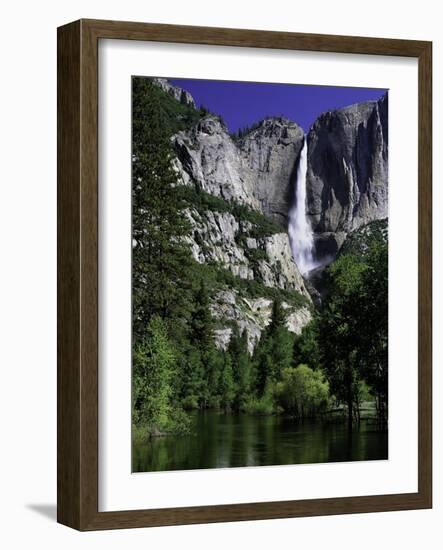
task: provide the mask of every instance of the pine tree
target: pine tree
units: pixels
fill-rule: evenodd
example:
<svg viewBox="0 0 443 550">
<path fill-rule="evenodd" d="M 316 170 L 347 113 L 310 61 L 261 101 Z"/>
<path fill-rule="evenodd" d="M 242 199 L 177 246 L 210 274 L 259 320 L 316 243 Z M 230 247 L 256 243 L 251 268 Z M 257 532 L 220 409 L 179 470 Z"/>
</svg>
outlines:
<svg viewBox="0 0 443 550">
<path fill-rule="evenodd" d="M 226 352 L 224 355 L 224 359 L 223 368 L 220 379 L 220 387 L 221 403 L 224 409 L 228 411 L 230 410 L 235 398 L 236 389 L 233 377 L 232 359 L 230 353 Z"/>
<path fill-rule="evenodd" d="M 217 387 L 220 370 L 219 354 L 215 345 L 213 328 L 214 326 L 213 319 L 210 310 L 210 304 L 209 297 L 205 283 L 201 280 L 196 292 L 194 293 L 193 308 L 189 325 L 189 341 L 191 354 L 199 357 L 200 368 L 197 370 L 200 376 L 199 385 L 199 391 L 197 398 L 200 407 L 207 407 L 209 403 L 217 393 Z M 196 376 L 194 373 L 194 380 Z"/>
<path fill-rule="evenodd" d="M 204 374 L 204 366 L 202 360 L 201 354 L 199 349 L 194 347 L 190 347 L 183 353 L 181 363 L 182 367 L 181 374 L 183 380 L 182 385 L 182 403 L 185 409 L 196 409 L 200 407 L 202 402 L 202 397 L 205 393 Z"/>
<path fill-rule="evenodd" d="M 318 328 L 318 322 L 315 317 L 310 323 L 303 328 L 301 334 L 295 337 L 293 352 L 293 366 L 295 367 L 301 364 L 305 364 L 314 370 L 319 368 L 321 360 L 320 354 Z"/>
<path fill-rule="evenodd" d="M 237 391 L 235 402 L 235 406 L 238 410 L 244 404 L 250 392 L 251 378 L 251 360 L 248 349 L 248 341 L 246 328 L 240 335 L 240 332 L 237 323 L 233 329 L 230 340 L 228 350 L 232 359 L 233 373 L 233 378 Z"/>
<path fill-rule="evenodd" d="M 255 378 L 255 392 L 258 397 L 263 397 L 267 383 L 270 378 L 273 367 L 271 338 L 264 332 L 258 345 L 255 350 L 254 356 Z"/>
<path fill-rule="evenodd" d="M 133 416 L 134 424 L 143 424 L 152 433 L 161 432 L 169 423 L 173 407 L 172 402 L 172 381 L 175 371 L 175 357 L 173 347 L 168 337 L 165 325 L 162 319 L 158 316 L 152 318 L 145 334 L 135 346 L 134 353 L 133 396 Z"/>
<path fill-rule="evenodd" d="M 362 325 L 359 326 L 358 320 L 360 305 L 357 297 L 361 287 L 361 279 L 365 266 L 361 259 L 349 254 L 345 254 L 337 259 L 329 269 L 330 287 L 329 298 L 323 307 L 318 320 L 319 339 L 322 367 L 328 378 L 331 391 L 339 401 L 346 404 L 348 413 L 348 426 L 351 430 L 355 412 L 354 408 L 359 390 L 361 375 L 359 371 L 358 352 L 358 336 Z"/>
<path fill-rule="evenodd" d="M 270 323 L 268 333 L 273 335 L 280 329 L 284 327 L 285 329 L 286 316 L 281 303 L 279 300 L 274 300 L 272 308 L 271 322 Z"/>
<path fill-rule="evenodd" d="M 212 347 L 214 342 L 213 329 L 213 321 L 209 306 L 209 297 L 206 286 L 202 279 L 197 290 L 194 294 L 193 307 L 190 322 L 190 340 L 193 345 L 198 346 L 201 350 L 205 351 Z"/>
<path fill-rule="evenodd" d="M 184 323 L 189 307 L 190 295 L 189 268 L 190 256 L 189 248 L 184 239 L 188 234 L 190 229 L 183 211 L 184 205 L 177 190 L 178 178 L 172 164 L 173 157 L 169 137 L 162 119 L 162 113 L 158 96 L 154 91 L 154 84 L 147 78 L 134 78 L 132 99 L 133 117 L 132 185 L 133 263 L 132 275 L 133 293 L 133 328 L 135 340 L 141 336 L 149 322 L 155 315 L 159 315 L 175 333 L 183 329 Z"/>
<path fill-rule="evenodd" d="M 259 397 L 263 396 L 266 388 L 279 379 L 283 370 L 291 366 L 293 351 L 293 336 L 288 330 L 286 326 L 286 316 L 284 310 L 280 301 L 275 300 L 273 304 L 271 319 L 270 323 L 264 332 L 255 353 L 256 391 Z"/>
</svg>

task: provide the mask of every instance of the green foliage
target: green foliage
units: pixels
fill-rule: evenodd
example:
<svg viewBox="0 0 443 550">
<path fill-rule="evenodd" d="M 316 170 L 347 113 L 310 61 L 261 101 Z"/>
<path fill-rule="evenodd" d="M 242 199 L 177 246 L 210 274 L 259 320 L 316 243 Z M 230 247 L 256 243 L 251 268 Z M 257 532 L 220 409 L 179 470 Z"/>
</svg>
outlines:
<svg viewBox="0 0 443 550">
<path fill-rule="evenodd" d="M 169 139 L 162 119 L 157 87 L 148 79 L 133 79 L 133 159 L 132 182 L 133 263 L 132 276 L 133 300 L 133 330 L 136 341 L 153 317 L 158 315 L 177 331 L 184 330 L 183 321 L 190 306 L 189 270 L 190 262 L 190 251 L 183 238 L 189 234 L 190 227 L 183 213 L 184 204 L 175 190 L 177 183 L 177 175 L 170 164 L 173 156 Z"/>
<path fill-rule="evenodd" d="M 365 257 L 366 268 L 362 276 L 362 285 L 358 294 L 358 313 L 357 322 L 361 325 L 371 327 L 370 331 L 359 331 L 358 338 L 357 356 L 362 376 L 367 383 L 376 399 L 378 415 L 382 422 L 387 422 L 388 408 L 387 398 L 388 394 L 388 248 L 385 240 L 373 242 L 369 248 Z"/>
<path fill-rule="evenodd" d="M 264 260 L 265 262 L 268 258 L 267 254 L 265 249 L 259 248 L 253 248 L 243 247 L 245 255 L 250 263 L 255 273 L 260 262 Z"/>
<path fill-rule="evenodd" d="M 285 413 L 301 419 L 324 413 L 331 394 L 348 407 L 350 419 L 370 394 L 376 399 L 378 416 L 387 419 L 387 259 L 386 226 L 376 224 L 352 235 L 327 273 L 328 299 L 310 324 L 296 337 L 287 330 L 283 301 L 294 307 L 309 306 L 307 299 L 297 292 L 268 287 L 256 280 L 243 280 L 217 264 L 200 264 L 193 260 L 188 242 L 191 228 L 184 213 L 186 208 L 196 209 L 203 218 L 210 211 L 229 212 L 241 223 L 237 238 L 254 270 L 267 256 L 262 248 L 250 249 L 246 246 L 246 238 L 260 239 L 283 231 L 280 226 L 251 208 L 207 194 L 196 186 L 181 186 L 172 164 L 174 156 L 170 140 L 171 134 L 194 125 L 207 112 L 204 108 L 197 110 L 174 98 L 145 78 L 133 78 L 133 333 L 133 436 L 135 441 L 166 433 L 187 433 L 191 427 L 187 410 L 215 408 L 261 414 Z M 251 357 L 248 348 L 248 334 L 240 331 L 236 320 L 231 320 L 232 334 L 227 351 L 217 350 L 214 339 L 215 322 L 210 309 L 211 299 L 217 291 L 226 288 L 234 289 L 243 298 L 267 298 L 274 302 L 271 319 Z"/>
<path fill-rule="evenodd" d="M 256 129 L 259 128 L 262 123 L 262 121 L 258 121 L 248 126 L 239 128 L 236 132 L 230 134 L 232 139 L 235 141 L 239 141 L 245 137 L 250 133 Z"/>
<path fill-rule="evenodd" d="M 294 365 L 305 364 L 314 370 L 319 368 L 321 360 L 319 344 L 318 324 L 314 321 L 303 327 L 301 334 L 295 337 L 294 344 Z"/>
<path fill-rule="evenodd" d="M 258 211 L 234 201 L 228 201 L 220 197 L 215 196 L 202 190 L 195 181 L 192 186 L 188 185 L 181 185 L 176 191 L 179 196 L 190 208 L 194 208 L 199 214 L 204 216 L 207 211 L 228 212 L 235 216 L 238 221 L 249 222 L 253 226 L 247 235 L 254 238 L 259 238 L 283 232 L 284 230 L 281 226 Z"/>
<path fill-rule="evenodd" d="M 258 396 L 262 397 L 265 393 L 268 384 L 273 383 L 279 379 L 283 370 L 291 366 L 292 358 L 293 336 L 288 330 L 285 325 L 286 317 L 280 302 L 277 299 L 273 304 L 273 309 L 270 323 L 264 332 L 254 354 L 256 391 Z"/>
<path fill-rule="evenodd" d="M 210 263 L 200 264 L 194 261 L 191 266 L 191 277 L 195 280 L 199 280 L 203 277 L 210 292 L 227 288 L 233 289 L 238 291 L 240 295 L 246 298 L 258 298 L 262 297 L 283 302 L 283 301 L 294 307 L 309 307 L 310 303 L 305 296 L 294 290 L 289 290 L 272 287 L 269 287 L 256 280 L 247 280 L 234 275 L 231 271 L 222 267 L 216 263 Z"/>
<path fill-rule="evenodd" d="M 203 352 L 213 347 L 213 322 L 209 307 L 209 298 L 206 285 L 202 278 L 199 282 L 199 286 L 194 295 L 194 305 L 190 321 L 190 343 L 199 347 Z"/>
<path fill-rule="evenodd" d="M 364 257 L 370 250 L 371 246 L 383 243 L 387 243 L 388 235 L 388 222 L 386 218 L 382 220 L 376 220 L 371 222 L 348 235 L 339 253 L 339 256 L 347 255 L 350 254 L 355 256 Z"/>
<path fill-rule="evenodd" d="M 148 90 L 148 96 L 157 104 L 157 115 L 167 136 L 169 137 L 180 131 L 189 129 L 197 123 L 201 118 L 207 114 L 206 108 L 197 109 L 183 101 L 177 101 L 174 96 L 163 90 L 157 85 L 152 82 L 152 79 L 144 77 L 133 77 L 133 89 Z"/>
<path fill-rule="evenodd" d="M 225 353 L 224 356 L 223 368 L 221 374 L 219 386 L 220 388 L 221 406 L 226 410 L 230 410 L 235 398 L 236 392 L 236 388 L 234 380 L 233 371 L 232 359 L 229 353 Z"/>
<path fill-rule="evenodd" d="M 358 410 L 359 394 L 362 380 L 366 381 L 377 402 L 378 415 L 382 422 L 387 421 L 387 369 L 388 351 L 387 347 L 388 333 L 388 246 L 383 224 L 379 224 L 361 229 L 350 237 L 351 242 L 328 269 L 328 298 L 316 320 L 316 326 L 322 366 L 328 378 L 332 392 L 338 399 L 347 405 L 350 426 L 355 415 L 354 409 Z"/>
<path fill-rule="evenodd" d="M 209 297 L 206 283 L 202 277 L 194 293 L 194 305 L 189 324 L 188 353 L 184 352 L 188 357 L 185 374 L 186 384 L 183 403 L 186 408 L 204 408 L 210 405 L 218 406 L 221 400 L 219 388 L 223 369 L 223 356 L 216 348 L 213 334 L 214 322 L 209 307 Z"/>
<path fill-rule="evenodd" d="M 200 349 L 189 346 L 186 350 L 182 350 L 183 355 L 182 368 L 181 374 L 183 383 L 182 386 L 182 406 L 186 409 L 196 409 L 200 407 L 203 393 L 204 393 L 204 366 Z"/>
<path fill-rule="evenodd" d="M 235 409 L 241 409 L 246 400 L 250 394 L 252 385 L 252 363 L 248 348 L 247 333 L 245 329 L 241 335 L 237 324 L 235 324 L 232 331 L 231 338 L 229 343 L 228 352 L 231 358 L 233 366 L 233 380 L 236 388 L 235 405 Z"/>
<path fill-rule="evenodd" d="M 258 239 L 282 232 L 282 227 L 259 212 L 248 207 L 234 202 L 230 202 L 205 192 L 200 189 L 196 183 L 192 186 L 179 185 L 176 189 L 177 193 L 185 205 L 196 210 L 203 218 L 210 211 L 231 213 L 239 222 L 247 222 L 250 226 L 246 232 L 240 231 L 236 238 L 237 242 L 243 249 L 246 256 L 253 266 L 267 257 L 265 251 L 260 249 L 249 249 L 244 245 L 247 237 Z M 204 279 L 209 290 L 227 287 L 238 290 L 240 294 L 248 298 L 264 297 L 273 300 L 285 301 L 294 307 L 309 306 L 309 301 L 297 291 L 268 287 L 257 279 L 250 280 L 242 279 L 234 275 L 228 270 L 217 264 L 193 262 L 192 269 L 194 273 L 193 280 Z M 200 246 L 205 247 L 204 242 L 200 242 Z"/>
<path fill-rule="evenodd" d="M 271 384 L 268 384 L 262 396 L 259 398 L 253 396 L 248 398 L 245 402 L 242 407 L 242 411 L 251 414 L 259 416 L 265 416 L 274 414 L 280 412 L 276 405 L 274 399 L 273 390 Z"/>
<path fill-rule="evenodd" d="M 173 346 L 168 338 L 164 321 L 159 317 L 153 317 L 150 322 L 145 336 L 134 346 L 133 361 L 133 420 L 135 424 L 142 424 L 151 433 L 159 433 L 172 427 L 172 379 L 175 374 L 175 356 Z"/>
<path fill-rule="evenodd" d="M 321 371 L 315 371 L 311 369 L 306 365 L 300 365 L 295 368 L 291 367 L 283 370 L 280 382 L 276 383 L 275 393 L 277 402 L 284 411 L 298 418 L 303 418 L 314 417 L 321 413 L 325 412 L 328 406 L 329 396 L 329 386 Z"/>
<path fill-rule="evenodd" d="M 268 113 L 264 118 L 259 121 L 255 122 L 250 125 L 244 127 L 240 127 L 237 131 L 230 134 L 232 139 L 235 141 L 240 141 L 242 140 L 255 130 L 261 127 L 263 123 L 266 119 L 275 118 L 279 119 L 281 122 L 284 118 L 283 115 L 276 117 Z"/>
<path fill-rule="evenodd" d="M 231 212 L 238 220 L 250 222 L 252 226 L 251 230 L 248 232 L 248 236 L 255 238 L 260 238 L 278 233 L 281 233 L 283 228 L 275 222 L 256 210 L 244 205 L 233 203 Z"/>
</svg>

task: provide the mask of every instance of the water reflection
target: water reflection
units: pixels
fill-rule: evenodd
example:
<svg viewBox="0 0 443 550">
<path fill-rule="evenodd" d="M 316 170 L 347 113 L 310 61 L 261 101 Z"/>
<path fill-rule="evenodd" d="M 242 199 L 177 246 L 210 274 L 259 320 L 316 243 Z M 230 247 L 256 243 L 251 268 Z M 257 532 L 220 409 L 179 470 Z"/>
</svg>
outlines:
<svg viewBox="0 0 443 550">
<path fill-rule="evenodd" d="M 299 424 L 288 418 L 274 416 L 228 415 L 212 411 L 193 414 L 192 434 L 185 436 L 171 436 L 154 438 L 148 442 L 133 445 L 133 472 L 237 467 L 267 465 L 298 464 L 313 463 L 388 459 L 388 433 L 377 430 L 376 426 L 368 421 L 363 421 L 359 429 L 349 433 L 344 422 L 305 421 Z"/>
</svg>

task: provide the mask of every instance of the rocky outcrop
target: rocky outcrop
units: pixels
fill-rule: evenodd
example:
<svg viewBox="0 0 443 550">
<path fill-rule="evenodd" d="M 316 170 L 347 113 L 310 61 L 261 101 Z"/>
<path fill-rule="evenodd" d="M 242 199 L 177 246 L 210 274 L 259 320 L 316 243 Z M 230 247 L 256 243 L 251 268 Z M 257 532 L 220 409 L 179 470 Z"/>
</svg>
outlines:
<svg viewBox="0 0 443 550">
<path fill-rule="evenodd" d="M 272 311 L 272 300 L 265 298 L 249 299 L 240 295 L 238 291 L 229 289 L 218 293 L 211 306 L 212 314 L 214 318 L 223 324 L 234 323 L 238 325 L 240 332 L 246 331 L 248 339 L 248 348 L 251 353 L 260 339 L 262 332 L 271 321 Z M 302 329 L 312 318 L 311 309 L 307 306 L 296 308 L 283 301 L 282 305 L 286 313 L 286 323 L 288 330 L 296 334 L 300 334 Z M 215 330 L 216 343 L 218 347 L 225 350 L 229 344 L 232 329 L 228 326 Z"/>
<path fill-rule="evenodd" d="M 191 130 L 179 132 L 172 138 L 177 157 L 174 164 L 183 184 L 195 187 L 204 192 L 223 199 L 230 204 L 237 203 L 262 213 L 280 223 L 281 231 L 257 237 L 257 229 L 254 224 L 227 211 L 218 211 L 214 208 L 203 210 L 190 207 L 186 212 L 193 231 L 189 240 L 194 259 L 198 262 L 218 265 L 243 280 L 260 283 L 268 288 L 297 292 L 305 298 L 305 306 L 297 306 L 284 302 L 282 306 L 287 309 L 288 329 L 297 334 L 311 318 L 311 300 L 301 275 L 293 259 L 286 227 L 288 213 L 292 199 L 292 177 L 303 142 L 303 131 L 296 124 L 284 119 L 266 119 L 240 139 L 233 139 L 220 119 L 214 115 L 206 115 Z M 211 311 L 218 324 L 215 334 L 216 344 L 223 350 L 228 346 L 232 331 L 232 323 L 236 323 L 241 332 L 246 329 L 250 353 L 259 340 L 263 330 L 270 321 L 273 300 L 266 296 L 252 298 L 232 288 L 225 287 L 211 300 Z"/>
<path fill-rule="evenodd" d="M 297 161 L 304 141 L 304 130 L 294 122 L 282 117 L 265 119 L 253 130 L 244 136 L 239 142 L 239 146 L 253 182 L 253 194 L 258 199 L 262 212 L 286 228 L 288 212 L 293 200 L 294 179 Z"/>
<path fill-rule="evenodd" d="M 335 256 L 348 233 L 372 220 L 386 218 L 388 206 L 388 114 L 387 95 L 382 100 L 357 104 L 321 115 L 313 125 L 308 135 L 307 212 L 314 232 L 316 252 L 319 257 Z M 177 168 L 185 183 L 198 186 L 210 194 L 243 204 L 260 211 L 286 229 L 288 214 L 294 195 L 296 166 L 305 137 L 302 129 L 295 123 L 280 117 L 265 119 L 239 139 L 233 139 L 220 119 L 214 115 L 206 115 L 193 129 L 178 133 L 173 139 L 177 157 Z"/>
<path fill-rule="evenodd" d="M 216 116 L 208 115 L 201 120 L 191 130 L 180 132 L 174 137 L 173 141 L 181 169 L 186 175 L 183 179 L 187 179 L 200 187 L 203 191 L 230 201 L 232 200 L 259 210 L 259 202 L 253 193 L 253 180 L 244 170 L 243 160 L 240 152 L 236 145 L 229 135 L 225 126 Z"/>
<path fill-rule="evenodd" d="M 191 106 L 195 108 L 196 107 L 195 102 L 191 94 L 185 90 L 177 86 L 170 84 L 167 79 L 161 78 L 153 78 L 152 81 L 164 91 L 169 94 L 181 103 Z"/>
<path fill-rule="evenodd" d="M 202 212 L 189 208 L 187 215 L 194 232 L 189 239 L 194 260 L 202 264 L 216 265 L 228 270 L 237 277 L 252 284 L 262 284 L 261 290 L 265 288 L 297 293 L 305 298 L 303 305 L 291 305 L 283 300 L 282 305 L 287 314 L 287 325 L 289 330 L 298 334 L 311 318 L 311 299 L 304 282 L 292 257 L 287 233 L 277 233 L 260 237 L 253 236 L 255 232 L 254 224 L 246 220 L 237 219 L 231 212 L 220 212 L 209 210 Z M 248 342 L 248 349 L 252 353 L 271 317 L 273 300 L 265 295 L 252 297 L 247 290 L 248 286 L 237 289 L 230 286 L 225 286 L 211 298 L 211 312 L 218 326 L 214 333 L 216 344 L 221 349 L 226 349 L 229 344 L 233 322 L 238 325 L 240 332 L 246 331 Z"/>
<path fill-rule="evenodd" d="M 308 135 L 307 210 L 316 238 L 316 250 L 321 255 L 335 255 L 348 233 L 372 220 L 385 218 L 388 214 L 388 100 L 386 94 L 378 101 L 361 103 L 321 115 L 313 125 Z"/>
<path fill-rule="evenodd" d="M 193 207 L 193 201 L 186 212 L 193 231 L 189 241 L 194 259 L 199 263 L 220 266 L 242 280 L 242 285 L 224 286 L 211 299 L 211 311 L 218 324 L 215 333 L 217 345 L 225 350 L 229 342 L 234 322 L 247 333 L 250 352 L 258 341 L 263 330 L 269 322 L 275 293 L 285 296 L 288 291 L 300 294 L 305 300 L 283 300 L 289 330 L 298 334 L 311 318 L 312 295 L 315 303 L 321 303 L 321 290 L 304 281 L 293 259 L 286 230 L 289 211 L 294 199 L 295 179 L 298 160 L 305 138 L 308 146 L 308 165 L 306 182 L 307 213 L 314 232 L 317 256 L 334 258 L 348 234 L 371 220 L 385 218 L 387 213 L 388 143 L 387 127 L 388 121 L 386 96 L 379 101 L 363 103 L 320 115 L 307 136 L 296 123 L 281 117 L 269 117 L 258 123 L 239 137 L 230 135 L 222 120 L 216 115 L 206 114 L 192 128 L 178 133 L 171 138 L 175 152 L 174 166 L 183 184 L 223 199 L 227 206 L 219 211 L 215 202 L 208 201 L 209 207 Z M 240 204 L 269 218 L 280 226 L 282 230 L 258 231 L 248 217 L 240 217 L 238 209 L 231 206 Z M 156 79 L 156 83 L 179 101 L 194 106 L 194 101 L 188 93 L 162 79 Z M 259 285 L 259 292 L 245 292 L 241 290 L 246 282 Z"/>
<path fill-rule="evenodd" d="M 191 223 L 193 234 L 188 240 L 190 244 L 193 257 L 198 263 L 215 263 L 228 270 L 234 275 L 250 281 L 254 278 L 254 273 L 243 248 L 237 244 L 236 238 L 240 231 L 245 231 L 245 222 L 240 222 L 231 214 L 227 212 L 206 211 L 200 214 L 195 210 L 189 209 L 187 213 L 188 218 Z"/>
<path fill-rule="evenodd" d="M 289 241 L 288 233 L 277 233 L 264 238 L 258 241 L 258 249 L 265 251 L 265 259 L 258 261 L 257 269 L 259 273 L 259 277 L 266 286 L 285 289 L 296 290 L 304 296 L 310 297 L 305 287 L 303 279 L 293 259 Z"/>
<path fill-rule="evenodd" d="M 294 198 L 295 176 L 298 158 L 305 139 L 308 143 L 307 212 L 314 232 L 316 253 L 321 257 L 335 257 L 348 233 L 372 220 L 385 218 L 388 213 L 388 100 L 386 95 L 378 101 L 371 101 L 324 113 L 315 121 L 306 138 L 302 128 L 294 122 L 282 117 L 269 117 L 256 124 L 239 138 L 233 138 L 219 117 L 209 114 L 190 130 L 180 132 L 172 138 L 177 155 L 176 167 L 184 183 L 197 186 L 210 194 L 243 204 L 260 211 L 286 229 L 289 210 Z M 160 86 L 179 100 L 193 104 L 192 97 L 181 89 L 173 86 L 163 79 L 155 79 Z"/>
<path fill-rule="evenodd" d="M 303 130 L 295 123 L 283 118 L 267 118 L 239 140 L 232 139 L 223 123 L 215 115 L 209 115 L 204 118 L 191 130 L 178 133 L 173 139 L 177 157 L 186 181 L 192 181 L 198 184 L 201 189 L 213 195 L 244 204 L 260 211 L 286 228 L 288 212 L 293 198 L 293 178 L 297 160 L 303 144 L 304 136 Z"/>
<path fill-rule="evenodd" d="M 292 257 L 288 235 L 284 233 L 273 234 L 259 238 L 247 236 L 254 233 L 254 226 L 251 222 L 238 219 L 229 212 L 220 212 L 209 210 L 200 213 L 196 210 L 188 209 L 187 216 L 193 230 L 193 235 L 188 239 L 194 259 L 200 263 L 215 263 L 228 270 L 234 275 L 245 280 L 254 280 L 263 284 L 267 287 L 285 290 L 294 290 L 309 300 L 309 294 L 305 286 L 304 281 Z"/>
<path fill-rule="evenodd" d="M 380 220 L 374 220 L 352 232 L 348 235 L 340 250 L 339 255 L 348 254 L 354 254 L 360 257 L 364 257 L 370 249 L 370 245 L 375 241 L 379 243 L 388 243 L 388 219 L 382 219 Z"/>
</svg>

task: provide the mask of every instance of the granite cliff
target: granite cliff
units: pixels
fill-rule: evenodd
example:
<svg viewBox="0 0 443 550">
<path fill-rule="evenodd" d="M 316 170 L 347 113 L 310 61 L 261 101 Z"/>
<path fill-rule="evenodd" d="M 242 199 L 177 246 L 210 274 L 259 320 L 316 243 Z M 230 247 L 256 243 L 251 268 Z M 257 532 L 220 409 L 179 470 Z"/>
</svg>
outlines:
<svg viewBox="0 0 443 550">
<path fill-rule="evenodd" d="M 211 308 L 219 327 L 216 331 L 216 341 L 222 349 L 228 345 L 233 322 L 237 323 L 241 331 L 246 328 L 250 352 L 259 340 L 263 330 L 270 321 L 273 300 L 279 297 L 287 311 L 287 327 L 298 334 L 311 318 L 312 302 L 301 275 L 293 259 L 286 228 L 288 211 L 292 200 L 292 176 L 304 139 L 303 130 L 296 124 L 284 118 L 266 118 L 240 138 L 230 135 L 222 120 L 214 114 L 206 114 L 191 128 L 177 133 L 171 138 L 176 154 L 175 165 L 183 183 L 194 192 L 187 214 L 194 231 L 190 241 L 193 258 L 201 264 L 216 265 L 227 270 L 237 279 L 243 281 L 237 289 L 226 286 L 215 294 Z M 205 204 L 195 207 L 201 197 L 205 197 Z M 206 200 L 210 195 L 216 200 Z M 291 299 L 291 294 L 299 299 Z"/>
<path fill-rule="evenodd" d="M 317 256 L 335 256 L 348 233 L 373 220 L 386 218 L 388 214 L 388 103 L 387 94 L 378 101 L 360 103 L 341 109 L 324 113 L 315 121 L 306 137 L 301 127 L 286 118 L 278 117 L 265 119 L 238 139 L 233 139 L 222 121 L 214 115 L 208 115 L 190 130 L 180 132 L 173 138 L 179 166 L 184 181 L 197 183 L 208 193 L 245 204 L 256 209 L 286 228 L 289 210 L 294 198 L 294 179 L 298 159 L 305 138 L 308 144 L 307 199 L 307 211 L 315 237 Z"/>
<path fill-rule="evenodd" d="M 289 211 L 294 200 L 295 178 L 299 156 L 306 139 L 308 150 L 308 164 L 306 176 L 307 214 L 314 233 L 316 257 L 333 257 L 337 254 L 347 235 L 371 221 L 387 217 L 388 144 L 387 125 L 387 95 L 376 102 L 362 103 L 322 114 L 312 126 L 307 136 L 299 125 L 283 117 L 268 117 L 239 135 L 231 135 L 220 116 L 196 109 L 190 94 L 162 79 L 155 79 L 156 84 L 167 94 L 189 110 L 192 124 L 181 126 L 171 137 L 175 157 L 173 162 L 188 196 L 187 216 L 192 228 L 189 242 L 194 260 L 203 266 L 229 273 L 232 279 L 214 289 L 211 311 L 217 321 L 216 342 L 223 349 L 228 345 L 233 323 L 246 330 L 251 352 L 270 319 L 273 300 L 280 299 L 287 311 L 287 327 L 297 334 L 311 319 L 313 306 L 310 294 L 316 295 L 311 284 L 304 280 L 292 256 L 287 230 Z"/>
<path fill-rule="evenodd" d="M 293 197 L 293 177 L 296 164 L 304 139 L 304 133 L 301 127 L 289 120 L 279 117 L 265 119 L 239 139 L 235 139 L 229 134 L 225 125 L 217 116 L 207 115 L 190 130 L 179 132 L 173 139 L 183 179 L 199 184 L 204 191 L 227 200 L 234 200 L 258 210 L 285 228 L 287 223 L 287 216 Z"/>
<path fill-rule="evenodd" d="M 322 114 L 316 121 L 308 133 L 307 209 L 316 240 L 316 250 L 318 255 L 336 255 L 347 234 L 373 220 L 386 218 L 388 214 L 388 100 L 385 94 L 379 101 L 365 102 Z"/>
</svg>

